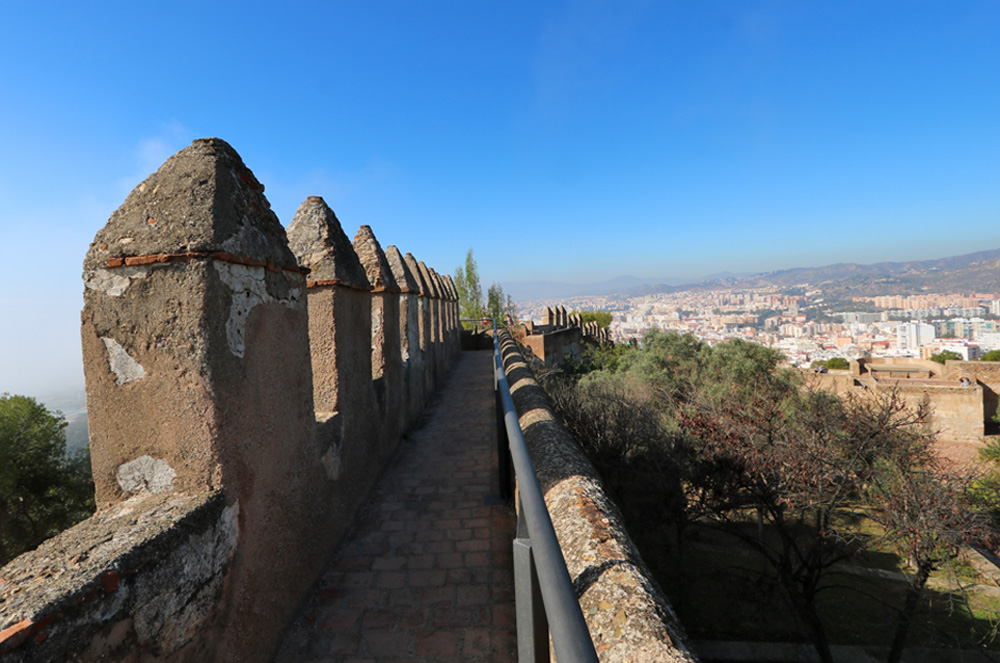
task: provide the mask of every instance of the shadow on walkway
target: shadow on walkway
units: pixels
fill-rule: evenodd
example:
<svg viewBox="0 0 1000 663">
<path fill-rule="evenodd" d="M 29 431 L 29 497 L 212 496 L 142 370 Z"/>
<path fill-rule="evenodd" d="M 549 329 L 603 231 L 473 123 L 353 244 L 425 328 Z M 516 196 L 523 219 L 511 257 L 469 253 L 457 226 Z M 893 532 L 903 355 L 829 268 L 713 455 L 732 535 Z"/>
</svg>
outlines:
<svg viewBox="0 0 1000 663">
<path fill-rule="evenodd" d="M 340 548 L 308 598 L 274 658 L 274 663 L 446 661 L 506 662 L 516 660 L 511 543 L 516 525 L 511 508 L 493 505 L 496 486 L 492 352 L 463 352 L 442 391 L 435 397 L 419 428 L 409 434 Z"/>
</svg>

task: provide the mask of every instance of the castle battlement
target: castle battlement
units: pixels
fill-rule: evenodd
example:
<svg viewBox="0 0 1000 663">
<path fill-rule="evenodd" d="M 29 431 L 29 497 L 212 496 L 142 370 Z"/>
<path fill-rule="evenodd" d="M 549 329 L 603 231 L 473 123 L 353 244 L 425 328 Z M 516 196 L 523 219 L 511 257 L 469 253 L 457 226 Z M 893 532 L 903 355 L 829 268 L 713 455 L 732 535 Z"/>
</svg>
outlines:
<svg viewBox="0 0 1000 663">
<path fill-rule="evenodd" d="M 460 344 L 456 291 L 451 280 L 390 245 L 385 251 L 369 226 L 361 226 L 352 242 L 322 197 L 307 198 L 286 231 L 271 210 L 263 186 L 226 141 L 202 139 L 173 156 L 131 192 L 94 239 L 84 261 L 83 348 L 97 514 L 3 567 L 1 591 L 0 655 L 11 661 L 123 660 L 220 661 L 260 660 L 273 650 L 290 616 L 341 538 L 399 444 L 458 356 Z"/>
</svg>

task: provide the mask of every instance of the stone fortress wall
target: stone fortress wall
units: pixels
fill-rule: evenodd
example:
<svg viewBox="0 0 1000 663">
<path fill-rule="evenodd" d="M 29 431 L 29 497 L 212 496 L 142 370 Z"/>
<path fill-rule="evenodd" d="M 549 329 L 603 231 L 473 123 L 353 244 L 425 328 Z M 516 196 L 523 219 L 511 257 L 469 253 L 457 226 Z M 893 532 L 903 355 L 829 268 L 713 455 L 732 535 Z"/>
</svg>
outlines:
<svg viewBox="0 0 1000 663">
<path fill-rule="evenodd" d="M 263 194 L 264 188 L 228 143 L 212 138 L 194 141 L 138 186 L 95 237 L 84 262 L 85 303 L 81 318 L 97 514 L 13 561 L 0 571 L 0 654 L 4 661 L 241 661 L 266 659 L 295 607 L 341 538 L 390 457 L 456 359 L 461 344 L 455 283 L 393 246 L 382 247 L 370 228 L 363 225 L 351 241 L 322 197 L 308 197 L 285 232 Z"/>
<path fill-rule="evenodd" d="M 558 364 L 563 361 L 567 355 L 579 359 L 586 344 L 597 345 L 611 341 L 610 331 L 595 322 L 584 323 L 579 315 L 569 315 L 563 305 L 555 308 L 547 307 L 541 325 L 536 325 L 529 321 L 523 324 L 524 334 L 520 341 L 530 353 L 549 366 Z"/>
<path fill-rule="evenodd" d="M 938 433 L 942 452 L 952 460 L 963 463 L 975 460 L 985 443 L 987 430 L 996 414 L 1000 389 L 1000 362 L 947 360 L 944 365 L 933 361 L 904 358 L 861 358 L 850 362 L 850 370 L 836 370 L 810 377 L 817 385 L 840 394 L 854 394 L 895 392 L 912 408 L 923 407 L 927 413 L 926 423 Z"/>
</svg>

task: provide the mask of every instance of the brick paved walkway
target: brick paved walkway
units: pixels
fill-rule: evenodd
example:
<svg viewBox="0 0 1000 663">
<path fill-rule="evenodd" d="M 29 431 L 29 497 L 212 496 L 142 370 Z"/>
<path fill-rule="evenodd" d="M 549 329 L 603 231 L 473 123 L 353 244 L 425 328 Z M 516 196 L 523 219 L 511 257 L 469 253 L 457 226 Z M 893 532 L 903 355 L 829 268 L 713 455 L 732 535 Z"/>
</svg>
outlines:
<svg viewBox="0 0 1000 663">
<path fill-rule="evenodd" d="M 505 662 L 516 660 L 511 543 L 515 526 L 512 509 L 495 505 L 495 427 L 490 352 L 464 352 L 420 427 L 409 435 L 336 555 L 280 647 L 273 663 L 368 663 L 432 662 L 436 661 Z"/>
</svg>

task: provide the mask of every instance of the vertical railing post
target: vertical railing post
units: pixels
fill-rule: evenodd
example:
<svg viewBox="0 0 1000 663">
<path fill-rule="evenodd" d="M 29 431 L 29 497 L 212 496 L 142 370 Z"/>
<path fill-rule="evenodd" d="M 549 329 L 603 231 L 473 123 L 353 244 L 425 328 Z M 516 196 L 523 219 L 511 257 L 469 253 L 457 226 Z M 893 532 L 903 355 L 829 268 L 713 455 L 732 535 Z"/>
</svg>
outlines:
<svg viewBox="0 0 1000 663">
<path fill-rule="evenodd" d="M 514 582 L 515 586 L 516 625 L 518 656 L 518 663 L 546 663 L 550 662 L 548 624 L 526 522 L 522 515 L 523 509 L 518 503 L 517 535 L 513 542 Z"/>
</svg>

